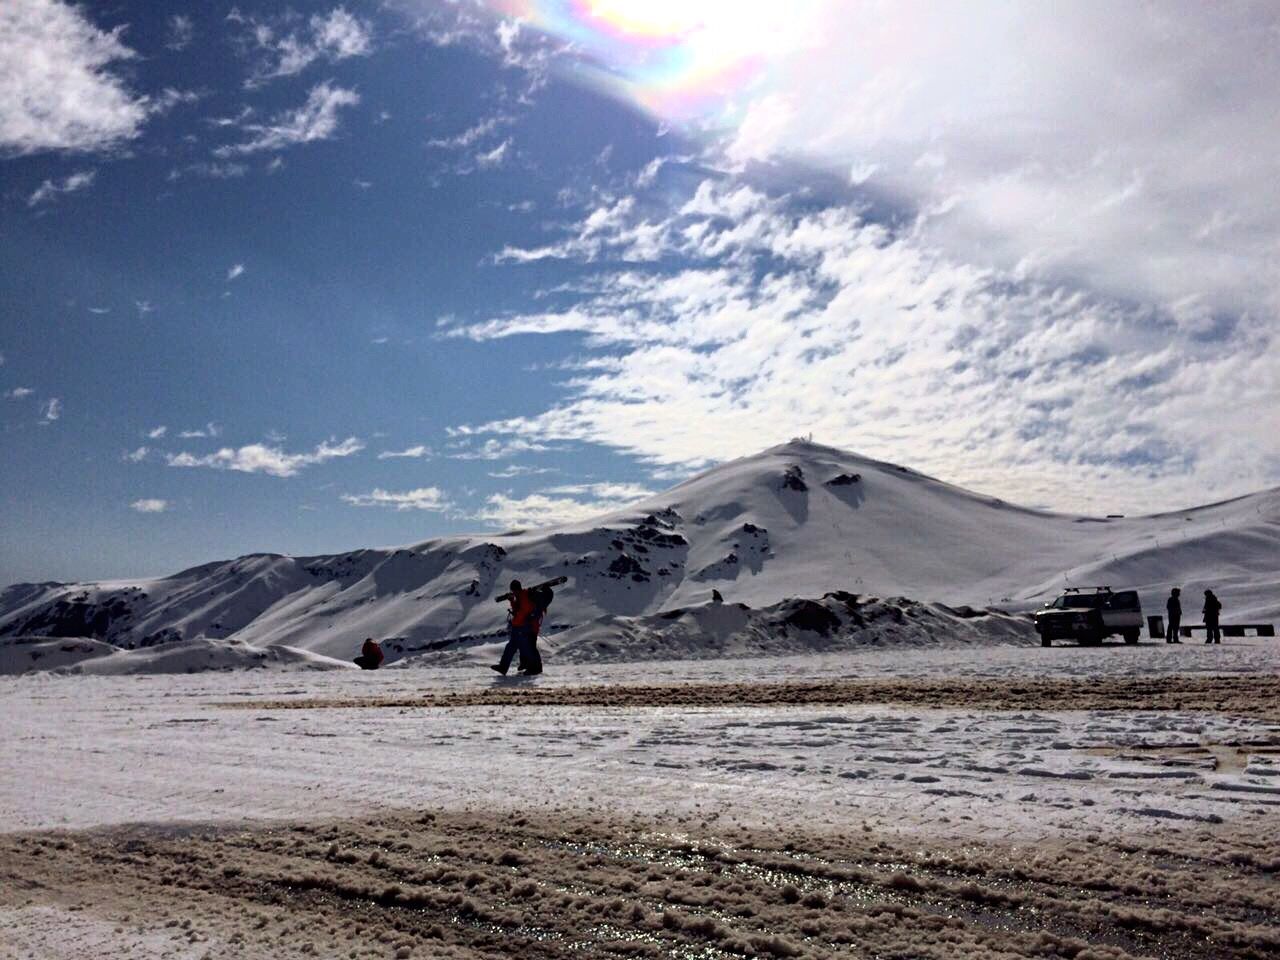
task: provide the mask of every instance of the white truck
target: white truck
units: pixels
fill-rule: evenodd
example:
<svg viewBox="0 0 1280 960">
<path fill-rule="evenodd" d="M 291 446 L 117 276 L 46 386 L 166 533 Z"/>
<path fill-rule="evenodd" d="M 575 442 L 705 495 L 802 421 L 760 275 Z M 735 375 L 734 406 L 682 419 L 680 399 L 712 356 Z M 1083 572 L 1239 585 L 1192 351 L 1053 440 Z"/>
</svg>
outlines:
<svg viewBox="0 0 1280 960">
<path fill-rule="evenodd" d="M 1081 645 L 1099 645 L 1107 636 L 1120 635 L 1126 644 L 1136 644 L 1140 636 L 1143 621 L 1140 601 L 1136 590 L 1113 591 L 1109 586 L 1068 588 L 1059 596 L 1033 615 L 1036 629 L 1040 636 L 1042 647 L 1051 646 L 1054 639 L 1075 640 Z"/>
</svg>

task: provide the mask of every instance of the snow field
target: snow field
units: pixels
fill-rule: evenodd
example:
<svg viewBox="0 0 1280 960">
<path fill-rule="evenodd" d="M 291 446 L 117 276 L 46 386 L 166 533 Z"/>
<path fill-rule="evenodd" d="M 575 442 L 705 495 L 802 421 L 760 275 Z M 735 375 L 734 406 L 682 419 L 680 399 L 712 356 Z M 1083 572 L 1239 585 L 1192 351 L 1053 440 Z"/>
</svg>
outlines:
<svg viewBox="0 0 1280 960">
<path fill-rule="evenodd" d="M 1044 958 L 1224 960 L 1263 957 L 1279 949 L 1280 710 L 1273 644 L 1241 640 L 1218 647 L 866 649 L 834 656 L 564 666 L 533 681 L 495 678 L 478 662 L 469 668 L 310 672 L 260 670 L 128 677 L 36 675 L 0 680 L 0 718 L 8 731 L 0 778 L 0 889 L 0 958 L 354 958 L 908 956 L 922 960 Z M 1103 701 L 1117 690 L 1167 704 L 1161 691 L 1198 690 L 1193 702 L 1232 709 L 989 709 L 991 703 L 1055 686 Z M 945 690 L 944 706 L 890 703 L 733 705 L 740 692 L 819 691 L 854 682 L 866 690 Z M 530 693 L 582 706 L 523 706 Z"/>
<path fill-rule="evenodd" d="M 852 678 L 972 678 L 975 701 L 993 680 L 1107 677 L 1128 681 L 1140 662 L 1151 674 L 1249 673 L 1274 656 L 1274 647 L 1244 643 L 1213 648 L 1003 649 L 992 651 L 875 651 L 860 656 L 571 668 L 530 681 L 502 680 L 477 669 L 286 674 L 262 672 L 140 677 L 24 678 L 4 683 L 4 718 L 10 739 L 0 764 L 0 815 L 9 829 L 77 828 L 142 821 L 198 821 L 352 815 L 361 811 L 428 806 L 482 810 L 548 802 L 667 815 L 715 808 L 746 823 L 823 823 L 850 817 L 891 822 L 899 829 L 1009 838 L 1072 834 L 1083 829 L 1125 831 L 1153 823 L 1268 822 L 1280 804 L 1274 749 L 1280 745 L 1280 725 L 1272 718 L 1179 711 L 1004 712 L 953 705 L 937 710 L 917 705 L 642 707 L 415 706 L 414 697 L 523 689 L 549 690 L 678 681 L 702 684 Z M 1240 763 L 1215 767 L 1213 749 L 1244 749 Z M 340 705 L 321 709 L 274 709 L 269 704 L 301 700 Z M 342 707 L 399 697 L 406 703 L 384 708 Z"/>
</svg>

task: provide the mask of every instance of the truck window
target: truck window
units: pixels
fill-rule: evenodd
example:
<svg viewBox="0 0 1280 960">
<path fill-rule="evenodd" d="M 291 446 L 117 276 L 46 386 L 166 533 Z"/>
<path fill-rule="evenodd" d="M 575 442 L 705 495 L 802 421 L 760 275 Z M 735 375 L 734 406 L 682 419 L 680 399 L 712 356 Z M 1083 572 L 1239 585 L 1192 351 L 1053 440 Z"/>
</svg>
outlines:
<svg viewBox="0 0 1280 960">
<path fill-rule="evenodd" d="M 1069 606 L 1079 608 L 1099 608 L 1103 605 L 1108 595 L 1104 594 L 1079 594 L 1068 596 Z"/>
</svg>

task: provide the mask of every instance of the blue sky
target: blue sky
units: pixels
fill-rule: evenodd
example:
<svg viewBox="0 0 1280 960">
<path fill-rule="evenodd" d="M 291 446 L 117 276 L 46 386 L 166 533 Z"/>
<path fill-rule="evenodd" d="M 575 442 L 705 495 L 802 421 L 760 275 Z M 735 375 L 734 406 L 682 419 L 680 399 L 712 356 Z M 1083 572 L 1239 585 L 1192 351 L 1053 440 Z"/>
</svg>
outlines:
<svg viewBox="0 0 1280 960">
<path fill-rule="evenodd" d="M 1166 5 L 1120 18 L 1101 2 L 1050 13 L 986 3 L 940 12 L 925 4 L 804 3 L 782 12 L 716 3 L 635 3 L 87 4 L 13 0 L 0 14 L 0 582 L 146 575 L 251 551 L 312 553 L 579 518 L 661 489 L 697 469 L 803 434 L 1031 505 L 1100 513 L 1174 508 L 1280 483 L 1280 375 L 1274 338 L 1280 272 L 1276 63 L 1265 40 L 1280 18 L 1267 4 Z"/>
</svg>

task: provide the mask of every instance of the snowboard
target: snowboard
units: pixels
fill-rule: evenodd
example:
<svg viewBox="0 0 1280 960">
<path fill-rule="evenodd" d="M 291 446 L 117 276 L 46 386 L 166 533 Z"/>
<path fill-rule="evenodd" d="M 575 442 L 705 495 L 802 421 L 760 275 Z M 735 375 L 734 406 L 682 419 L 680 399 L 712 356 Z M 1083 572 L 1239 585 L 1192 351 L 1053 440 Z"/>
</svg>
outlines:
<svg viewBox="0 0 1280 960">
<path fill-rule="evenodd" d="M 525 588 L 528 593 L 541 588 L 558 586 L 567 582 L 568 576 L 560 576 Z M 512 594 L 509 592 L 495 598 L 495 602 L 507 602 L 512 598 Z"/>
</svg>

